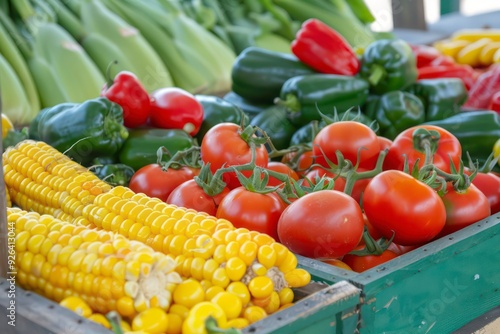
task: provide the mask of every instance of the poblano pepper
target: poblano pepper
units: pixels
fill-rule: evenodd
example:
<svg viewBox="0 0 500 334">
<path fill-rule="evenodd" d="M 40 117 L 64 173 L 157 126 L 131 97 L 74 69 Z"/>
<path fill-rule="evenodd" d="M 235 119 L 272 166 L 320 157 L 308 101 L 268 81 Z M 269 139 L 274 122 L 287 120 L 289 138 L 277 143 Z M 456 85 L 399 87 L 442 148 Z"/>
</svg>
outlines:
<svg viewBox="0 0 500 334">
<path fill-rule="evenodd" d="M 375 111 L 372 117 L 378 122 L 379 128 L 379 134 L 392 140 L 401 132 L 406 129 L 420 124 L 425 121 L 425 116 L 424 107 L 420 99 L 411 93 L 399 91 L 395 91 L 383 94 L 376 103 Z"/>
<path fill-rule="evenodd" d="M 276 149 L 279 150 L 288 148 L 291 137 L 296 130 L 296 128 L 287 117 L 287 113 L 284 106 L 273 106 L 261 112 L 252 119 L 250 123 L 252 126 L 256 126 L 263 130 L 270 137 L 271 141 Z M 267 150 L 270 149 L 266 143 Z"/>
<path fill-rule="evenodd" d="M 34 139 L 45 142 L 70 157 L 75 161 L 87 166 L 97 156 L 112 156 L 118 152 L 128 137 L 128 132 L 123 122 L 123 112 L 121 106 L 103 97 L 99 97 L 82 103 L 63 103 L 41 111 L 30 125 L 30 136 Z"/>
<path fill-rule="evenodd" d="M 375 94 L 382 94 L 391 91 L 400 90 L 410 85 L 416 81 L 418 75 L 414 53 L 408 43 L 402 40 L 396 39 L 394 40 L 385 39 L 378 40 L 370 44 L 363 53 L 361 61 L 361 67 L 359 75 L 370 83 L 370 91 Z"/>
<path fill-rule="evenodd" d="M 177 129 L 159 129 L 153 128 L 151 129 L 138 129 L 130 130 L 130 134 L 119 153 L 119 162 L 131 167 L 136 171 L 142 167 L 157 162 L 157 152 L 160 147 L 165 147 L 172 156 L 179 151 L 192 147 L 195 143 L 194 139 L 185 131 Z M 165 162 L 169 159 L 168 155 L 163 155 Z"/>
<path fill-rule="evenodd" d="M 426 121 L 431 121 L 444 119 L 460 112 L 461 107 L 467 99 L 467 91 L 461 79 L 455 78 L 442 78 L 438 79 L 424 79 L 420 80 L 409 87 L 405 89 L 420 98 L 424 105 Z"/>
<path fill-rule="evenodd" d="M 304 125 L 313 120 L 320 120 L 321 116 L 318 110 L 322 113 L 326 115 L 332 116 L 336 110 L 339 113 L 347 111 L 349 108 L 363 105 L 368 95 L 368 85 L 366 81 L 355 77 L 330 74 L 311 74 L 309 75 L 297 76 L 286 81 L 281 89 L 280 100 L 276 103 L 286 106 L 291 121 L 298 126 Z"/>
</svg>

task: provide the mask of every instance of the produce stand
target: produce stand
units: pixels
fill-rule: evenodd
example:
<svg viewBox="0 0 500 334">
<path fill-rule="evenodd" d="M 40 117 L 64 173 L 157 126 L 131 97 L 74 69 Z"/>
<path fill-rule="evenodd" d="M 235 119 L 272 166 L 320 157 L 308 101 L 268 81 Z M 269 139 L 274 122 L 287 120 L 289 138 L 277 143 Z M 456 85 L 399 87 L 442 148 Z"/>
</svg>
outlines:
<svg viewBox="0 0 500 334">
<path fill-rule="evenodd" d="M 347 271 L 313 260 L 301 257 L 299 263 L 313 275 L 314 279 L 331 283 L 345 280 L 362 289 L 360 313 L 360 324 L 359 329 L 361 333 L 378 333 L 382 331 L 389 333 L 400 333 L 411 329 L 411 333 L 443 333 L 458 329 L 474 319 L 498 306 L 500 302 L 498 258 L 494 253 L 498 246 L 500 230 L 500 215 L 497 214 L 443 238 L 437 240 L 394 259 L 388 263 L 359 274 Z"/>
</svg>

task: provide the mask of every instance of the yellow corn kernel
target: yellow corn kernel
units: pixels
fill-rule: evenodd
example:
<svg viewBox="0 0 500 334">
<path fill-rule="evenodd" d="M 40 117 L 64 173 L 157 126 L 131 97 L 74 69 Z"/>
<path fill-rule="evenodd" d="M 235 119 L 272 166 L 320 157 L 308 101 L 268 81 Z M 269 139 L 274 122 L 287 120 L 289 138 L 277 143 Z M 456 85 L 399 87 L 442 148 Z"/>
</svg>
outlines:
<svg viewBox="0 0 500 334">
<path fill-rule="evenodd" d="M 262 308 L 258 306 L 249 306 L 244 310 L 244 314 L 243 315 L 245 319 L 247 319 L 250 324 L 251 324 L 260 320 L 266 317 L 267 315 L 266 311 Z"/>
</svg>

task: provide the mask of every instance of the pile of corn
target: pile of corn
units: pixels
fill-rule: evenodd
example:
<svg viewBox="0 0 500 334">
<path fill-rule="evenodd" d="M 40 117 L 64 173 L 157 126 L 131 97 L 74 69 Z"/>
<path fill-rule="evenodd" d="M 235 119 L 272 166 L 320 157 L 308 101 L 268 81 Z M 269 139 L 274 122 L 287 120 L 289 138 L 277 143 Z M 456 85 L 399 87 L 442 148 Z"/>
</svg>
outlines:
<svg viewBox="0 0 500 334">
<path fill-rule="evenodd" d="M 235 227 L 228 221 L 189 209 L 174 206 L 123 187 L 112 188 L 81 166 L 75 163 L 45 143 L 32 141 L 24 141 L 4 153 L 3 158 L 6 187 L 13 201 L 20 209 L 8 209 L 8 221 L 16 223 L 19 276 L 19 285 L 57 301 L 70 296 L 81 297 L 94 312 L 104 313 L 116 311 L 133 325 L 131 329 L 171 333 L 190 332 L 195 326 L 204 326 L 205 318 L 211 313 L 222 327 L 244 327 L 292 304 L 294 296 L 291 288 L 304 286 L 310 282 L 310 275 L 305 270 L 297 268 L 297 259 L 293 253 L 268 235 Z M 159 317 L 164 320 L 158 330 L 158 321 L 146 320 Z"/>
</svg>

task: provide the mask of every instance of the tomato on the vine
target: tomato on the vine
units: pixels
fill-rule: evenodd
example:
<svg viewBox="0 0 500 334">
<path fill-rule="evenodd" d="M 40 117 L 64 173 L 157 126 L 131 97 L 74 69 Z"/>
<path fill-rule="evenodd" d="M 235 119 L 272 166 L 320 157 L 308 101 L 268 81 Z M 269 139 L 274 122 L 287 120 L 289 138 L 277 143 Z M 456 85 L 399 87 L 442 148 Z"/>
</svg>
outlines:
<svg viewBox="0 0 500 334">
<path fill-rule="evenodd" d="M 287 165 L 285 163 L 274 161 L 270 161 L 268 164 L 267 169 L 270 170 L 287 175 L 292 179 L 297 181 L 299 178 L 298 174 L 292 169 Z M 283 185 L 283 182 L 272 176 L 269 176 L 268 184 L 266 184 L 270 187 L 278 186 Z"/>
<path fill-rule="evenodd" d="M 310 150 L 302 153 L 297 159 L 296 165 L 294 169 L 296 173 L 300 176 L 303 176 L 309 169 L 314 162 L 314 155 L 312 150 Z M 286 164 L 290 164 L 292 160 L 293 160 L 297 153 L 295 152 L 291 152 L 284 155 L 281 161 L 282 162 Z"/>
<path fill-rule="evenodd" d="M 278 230 L 279 240 L 293 252 L 310 258 L 333 258 L 342 256 L 354 249 L 361 239 L 364 228 L 363 214 L 359 205 L 353 198 L 342 192 L 334 190 L 323 190 L 307 194 L 293 202 L 285 210 L 278 221 Z"/>
<path fill-rule="evenodd" d="M 205 135 L 202 141 L 200 151 L 202 161 L 206 164 L 210 162 L 210 168 L 213 174 L 220 168 L 224 167 L 235 166 L 250 163 L 252 155 L 250 144 L 242 137 L 243 130 L 240 126 L 233 123 L 220 123 L 209 130 Z M 255 165 L 266 168 L 268 165 L 268 153 L 264 145 L 257 145 L 256 152 L 256 156 Z M 228 188 L 233 189 L 241 185 L 235 172 L 225 172 L 222 179 L 227 183 Z M 252 176 L 252 171 L 242 171 L 241 173 L 246 177 Z"/>
<path fill-rule="evenodd" d="M 494 214 L 500 212 L 500 176 L 497 175 L 491 172 L 487 173 L 478 172 L 472 182 L 487 198 L 490 204 L 491 214 Z"/>
<path fill-rule="evenodd" d="M 446 191 L 442 198 L 444 204 L 446 209 L 446 224 L 437 237 L 441 237 L 450 234 L 489 216 L 491 213 L 490 205 L 487 197 L 472 183 L 466 190 L 456 191 L 451 183 L 448 183 Z"/>
<path fill-rule="evenodd" d="M 327 264 L 338 267 L 343 269 L 352 271 L 352 268 L 344 262 L 338 259 L 333 258 L 331 259 L 321 259 L 321 262 L 327 263 Z"/>
<path fill-rule="evenodd" d="M 446 220 L 446 210 L 442 200 L 435 190 L 426 184 L 401 171 L 395 170 L 389 170 L 376 175 L 366 187 L 363 198 L 364 211 L 368 220 L 385 238 L 389 239 L 394 235 L 393 241 L 402 245 L 420 245 L 433 239 L 444 227 Z"/>
<path fill-rule="evenodd" d="M 193 178 L 194 176 L 192 171 L 186 167 L 182 167 L 178 169 L 170 168 L 163 170 L 162 166 L 158 164 L 149 164 L 139 169 L 132 177 L 129 184 L 129 188 L 136 193 L 143 193 L 151 197 L 155 197 L 161 199 L 162 201 L 166 201 L 171 192 L 178 186 L 184 182 Z"/>
<path fill-rule="evenodd" d="M 375 132 L 368 126 L 359 122 L 353 121 L 340 121 L 329 124 L 320 130 L 313 141 L 313 153 L 317 158 L 317 162 L 327 167 L 324 156 L 335 164 L 339 163 L 335 152 L 339 150 L 345 159 L 351 161 L 354 166 L 357 162 L 359 153 L 359 167 L 370 169 L 374 167 L 376 162 L 376 158 L 380 151 L 380 145 Z"/>
<path fill-rule="evenodd" d="M 182 183 L 171 192 L 166 201 L 167 203 L 208 213 L 210 215 L 215 216 L 217 211 L 218 206 L 224 197 L 231 191 L 226 187 L 223 188 L 222 192 L 214 196 L 209 195 L 198 185 L 193 178 Z"/>
<path fill-rule="evenodd" d="M 415 146 L 413 135 L 416 130 L 421 129 L 435 131 L 440 134 L 437 143 L 437 147 L 433 156 L 433 164 L 440 169 L 449 173 L 451 163 L 458 168 L 462 154 L 462 150 L 461 145 L 457 138 L 450 132 L 440 127 L 431 125 L 418 125 L 405 130 L 396 137 L 393 142 L 384 161 L 384 170 L 390 169 L 403 170 L 404 166 L 405 158 L 407 159 L 409 168 L 411 171 L 418 158 L 418 168 L 422 167 L 425 161 L 425 150 L 419 147 L 417 142 L 417 149 Z"/>
<path fill-rule="evenodd" d="M 154 127 L 169 129 L 181 129 L 193 136 L 197 134 L 203 121 L 204 113 L 202 104 L 190 93 L 182 89 L 175 87 L 166 87 L 157 90 L 151 93 L 150 122 Z"/>
<path fill-rule="evenodd" d="M 379 255 L 365 255 L 361 256 L 350 254 L 346 254 L 341 260 L 348 265 L 354 271 L 359 273 L 365 271 L 395 258 L 399 255 L 390 250 L 385 250 Z M 364 246 L 359 246 L 354 250 L 360 250 L 364 248 Z"/>
<path fill-rule="evenodd" d="M 216 213 L 216 218 L 223 218 L 229 220 L 236 228 L 245 228 L 267 234 L 278 241 L 277 227 L 278 221 L 282 213 L 286 207 L 286 203 L 281 199 L 277 193 L 273 192 L 265 194 L 250 191 L 242 186 L 231 190 L 220 203 Z"/>
<path fill-rule="evenodd" d="M 390 250 L 399 256 L 400 255 L 404 254 L 418 248 L 418 246 L 405 246 L 399 245 L 393 242 L 391 242 L 387 249 Z"/>
</svg>

